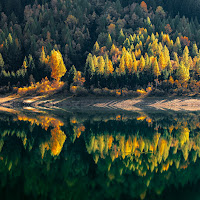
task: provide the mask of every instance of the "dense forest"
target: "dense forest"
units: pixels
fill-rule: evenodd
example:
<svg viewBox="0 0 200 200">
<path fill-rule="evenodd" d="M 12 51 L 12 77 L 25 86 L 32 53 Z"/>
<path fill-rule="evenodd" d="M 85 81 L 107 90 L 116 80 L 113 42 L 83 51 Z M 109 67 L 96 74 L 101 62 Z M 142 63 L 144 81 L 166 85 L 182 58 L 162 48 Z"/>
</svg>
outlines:
<svg viewBox="0 0 200 200">
<path fill-rule="evenodd" d="M 172 94 L 182 95 L 187 94 L 199 94 L 200 88 L 200 54 L 199 50 L 200 44 L 200 14 L 199 9 L 200 1 L 196 0 L 187 1 L 173 0 L 166 1 L 160 0 L 149 1 L 131 0 L 124 1 L 120 0 L 75 0 L 71 1 L 59 0 L 27 0 L 23 1 L 1 0 L 0 5 L 0 89 L 1 93 L 12 91 L 22 94 L 31 93 L 46 93 L 63 90 L 76 94 L 84 94 L 91 93 L 99 95 L 115 95 L 119 96 L 149 94 L 155 95 Z"/>
</svg>

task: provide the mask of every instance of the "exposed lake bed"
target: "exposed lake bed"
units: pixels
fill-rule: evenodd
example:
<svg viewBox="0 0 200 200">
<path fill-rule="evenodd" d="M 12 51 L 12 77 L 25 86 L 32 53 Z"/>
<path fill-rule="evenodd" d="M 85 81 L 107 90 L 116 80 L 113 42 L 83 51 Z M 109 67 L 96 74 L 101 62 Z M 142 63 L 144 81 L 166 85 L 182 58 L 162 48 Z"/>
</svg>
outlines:
<svg viewBox="0 0 200 200">
<path fill-rule="evenodd" d="M 51 109 L 79 110 L 119 110 L 130 111 L 155 110 L 159 110 L 188 111 L 200 111 L 200 97 L 193 98 L 195 97 L 146 97 L 142 98 L 140 97 L 136 98 L 128 97 L 130 98 L 124 97 L 100 97 L 90 96 L 82 97 L 66 96 L 48 96 L 22 97 L 15 95 L 6 96 L 0 97 L 0 105 L 4 107 L 14 108 L 17 107 L 27 107 Z"/>
</svg>

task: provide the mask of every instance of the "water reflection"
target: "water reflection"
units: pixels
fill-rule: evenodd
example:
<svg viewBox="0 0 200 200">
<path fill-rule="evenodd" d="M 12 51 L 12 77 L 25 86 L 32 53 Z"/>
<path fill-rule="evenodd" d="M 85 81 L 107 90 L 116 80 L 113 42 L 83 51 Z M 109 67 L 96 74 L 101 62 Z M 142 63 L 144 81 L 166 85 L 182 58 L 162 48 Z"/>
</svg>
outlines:
<svg viewBox="0 0 200 200">
<path fill-rule="evenodd" d="M 163 113 L 147 114 L 143 113 L 123 114 L 97 114 L 99 115 L 92 114 L 88 115 L 82 114 L 68 114 L 48 115 L 41 113 L 26 113 L 18 112 L 14 114 L 1 113 L 0 117 L 0 189 L 3 199 L 115 199 L 166 199 L 166 197 L 172 199 L 188 199 L 192 194 L 193 199 L 199 198 L 199 194 L 192 191 L 191 184 L 193 188 L 198 186 L 200 178 L 199 162 L 200 152 L 200 119 L 198 113 Z"/>
</svg>

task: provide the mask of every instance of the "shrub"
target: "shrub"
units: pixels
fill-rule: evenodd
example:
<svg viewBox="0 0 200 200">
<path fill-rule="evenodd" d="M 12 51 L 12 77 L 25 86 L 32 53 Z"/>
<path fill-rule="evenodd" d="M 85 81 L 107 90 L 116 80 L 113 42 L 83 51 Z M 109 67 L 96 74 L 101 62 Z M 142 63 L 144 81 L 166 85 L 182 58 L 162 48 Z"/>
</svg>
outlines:
<svg viewBox="0 0 200 200">
<path fill-rule="evenodd" d="M 86 90 L 84 87 L 80 86 L 71 86 L 70 88 L 70 92 L 75 95 L 78 96 L 87 96 L 88 94 L 87 88 Z"/>
</svg>

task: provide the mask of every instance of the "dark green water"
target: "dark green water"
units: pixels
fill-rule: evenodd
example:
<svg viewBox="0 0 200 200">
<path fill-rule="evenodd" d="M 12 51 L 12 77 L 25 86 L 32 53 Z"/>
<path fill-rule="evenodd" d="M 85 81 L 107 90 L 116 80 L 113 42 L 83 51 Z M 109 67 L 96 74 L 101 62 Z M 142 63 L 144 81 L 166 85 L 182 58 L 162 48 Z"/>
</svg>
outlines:
<svg viewBox="0 0 200 200">
<path fill-rule="evenodd" d="M 150 200 L 161 199 L 200 199 L 200 120 L 200 114 L 196 113 L 157 113 L 153 114 L 137 113 L 122 114 L 100 113 L 96 114 L 60 113 L 57 115 L 42 113 L 25 113 L 19 112 L 14 114 L 0 113 L 0 192 L 2 200 L 15 199 L 19 200 L 28 199 L 51 199 L 61 200 L 92 199 L 146 199 Z"/>
</svg>

